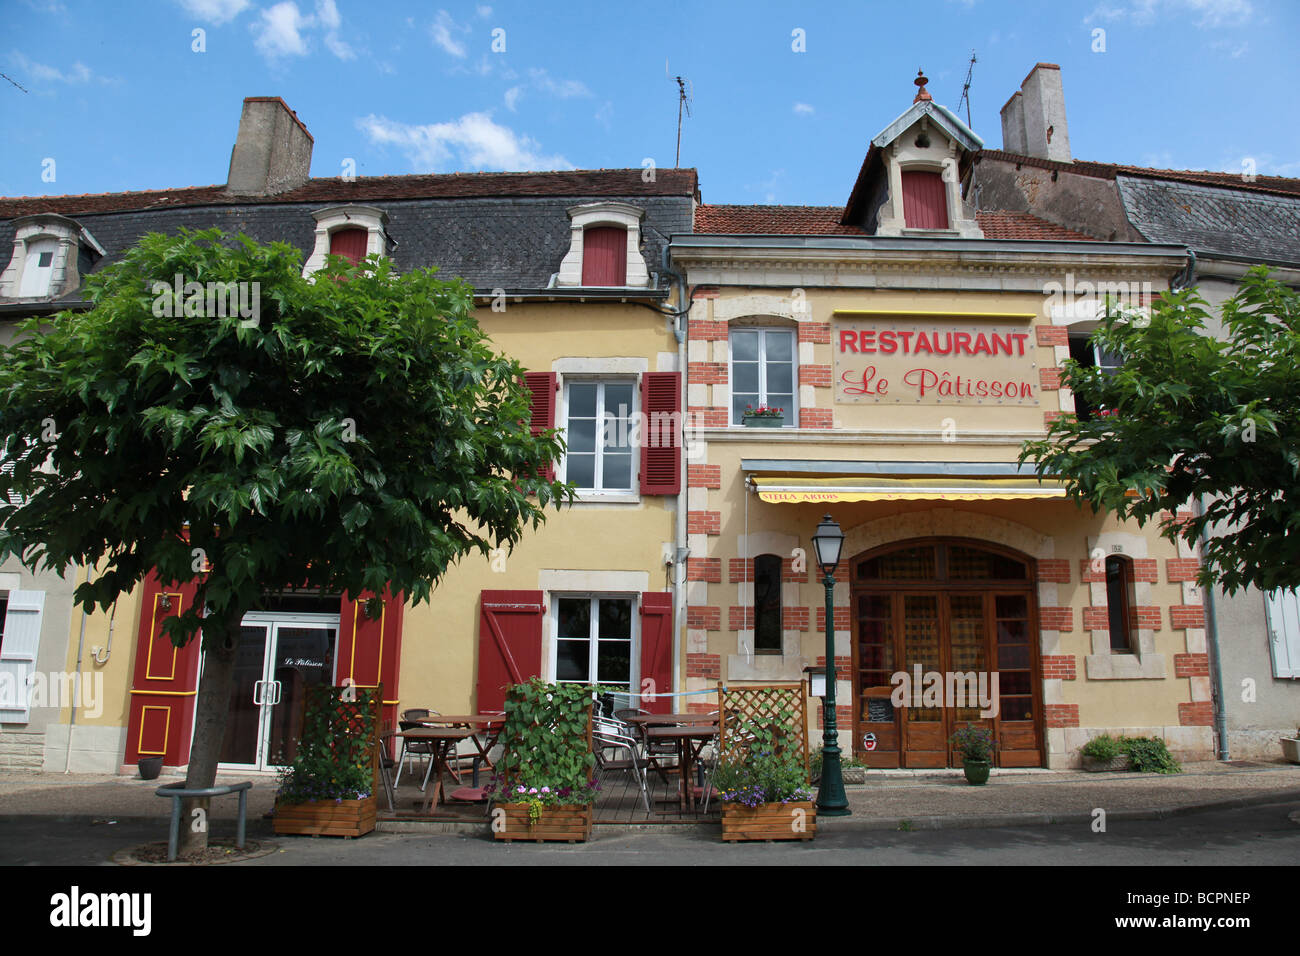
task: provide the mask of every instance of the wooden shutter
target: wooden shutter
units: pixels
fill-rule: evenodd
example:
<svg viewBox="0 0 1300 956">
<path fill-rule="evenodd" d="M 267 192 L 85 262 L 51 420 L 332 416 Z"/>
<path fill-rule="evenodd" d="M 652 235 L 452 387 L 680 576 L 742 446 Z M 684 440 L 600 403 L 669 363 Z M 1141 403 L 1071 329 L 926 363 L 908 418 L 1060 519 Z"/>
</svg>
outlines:
<svg viewBox="0 0 1300 956">
<path fill-rule="evenodd" d="M 642 495 L 672 495 L 680 492 L 680 467 L 682 432 L 683 428 L 680 399 L 680 372 L 656 373 L 646 372 L 641 377 L 641 408 L 644 426 L 641 430 L 640 489 Z"/>
<path fill-rule="evenodd" d="M 0 723 L 13 723 L 26 724 L 29 719 L 32 689 L 30 678 L 34 675 L 40 639 L 45 594 L 44 590 L 11 590 L 9 594 L 6 611 L 3 621 L 3 635 L 0 639 Z"/>
<path fill-rule="evenodd" d="M 503 710 L 506 688 L 541 674 L 542 651 L 543 592 L 522 590 L 482 590 L 481 598 L 476 706 L 478 712 Z"/>
<path fill-rule="evenodd" d="M 368 230 L 361 228 L 346 228 L 338 230 L 330 234 L 330 254 L 348 258 L 354 263 L 358 263 L 367 255 Z"/>
<path fill-rule="evenodd" d="M 582 286 L 626 286 L 627 242 L 626 229 L 614 227 L 594 227 L 583 230 L 583 257 Z"/>
<path fill-rule="evenodd" d="M 1270 647 L 1275 678 L 1300 678 L 1300 591 L 1293 590 L 1277 590 L 1269 593 L 1266 599 Z"/>
<path fill-rule="evenodd" d="M 530 372 L 525 375 L 527 386 L 532 393 L 530 427 L 530 433 L 535 437 L 555 427 L 556 402 L 555 398 L 558 388 L 558 373 Z M 545 471 L 544 478 L 548 481 L 554 480 L 555 470 L 553 462 Z"/>
<path fill-rule="evenodd" d="M 949 228 L 946 192 L 946 186 L 940 173 L 932 172 L 913 171 L 901 173 L 906 228 L 945 229 Z"/>
<path fill-rule="evenodd" d="M 641 597 L 641 647 L 640 662 L 641 690 L 642 694 L 666 694 L 672 692 L 673 596 L 671 592 L 642 592 Z M 654 713 L 670 713 L 674 711 L 674 697 L 642 697 L 639 705 L 641 709 Z"/>
<path fill-rule="evenodd" d="M 340 622 L 336 654 L 335 683 L 340 686 L 349 678 L 360 688 L 380 688 L 382 692 L 381 724 L 388 721 L 395 729 L 399 696 L 399 662 L 405 599 L 403 593 L 393 594 L 386 588 L 380 599 L 378 620 L 367 614 L 367 602 L 378 596 L 372 591 L 363 591 L 354 601 L 344 594 L 340 606 Z"/>
<path fill-rule="evenodd" d="M 162 755 L 166 766 L 180 766 L 188 763 L 201 655 L 201 638 L 196 634 L 181 648 L 176 648 L 163 632 L 163 622 L 192 606 L 196 598 L 198 579 L 179 584 L 170 582 L 164 587 L 152 570 L 143 582 L 140 616 L 128 717 L 128 732 L 125 759 L 129 765 L 141 757 Z"/>
</svg>

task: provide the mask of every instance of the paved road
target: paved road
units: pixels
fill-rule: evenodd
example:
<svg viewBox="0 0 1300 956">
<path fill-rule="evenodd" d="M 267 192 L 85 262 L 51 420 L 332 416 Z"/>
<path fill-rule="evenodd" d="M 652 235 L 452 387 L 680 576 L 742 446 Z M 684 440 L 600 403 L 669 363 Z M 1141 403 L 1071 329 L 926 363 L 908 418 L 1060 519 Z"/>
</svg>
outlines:
<svg viewBox="0 0 1300 956">
<path fill-rule="evenodd" d="M 666 827 L 613 834 L 598 828 L 596 840 L 586 845 L 497 845 L 479 835 L 376 833 L 355 842 L 323 838 L 278 838 L 278 852 L 237 866 L 439 865 L 815 865 L 936 866 L 985 865 L 1121 866 L 1128 865 L 1221 866 L 1296 865 L 1300 860 L 1300 802 L 1200 813 L 1165 820 L 1110 821 L 1105 833 L 1094 833 L 1088 824 L 901 832 L 854 830 L 831 821 L 820 821 L 816 840 L 808 844 L 721 844 L 715 827 L 686 828 Z M 96 824 L 62 821 L 57 818 L 0 816 L 0 865 L 111 865 L 112 854 L 125 847 L 165 838 L 165 826 L 144 823 Z M 262 839 L 266 823 L 250 820 L 250 835 Z"/>
</svg>

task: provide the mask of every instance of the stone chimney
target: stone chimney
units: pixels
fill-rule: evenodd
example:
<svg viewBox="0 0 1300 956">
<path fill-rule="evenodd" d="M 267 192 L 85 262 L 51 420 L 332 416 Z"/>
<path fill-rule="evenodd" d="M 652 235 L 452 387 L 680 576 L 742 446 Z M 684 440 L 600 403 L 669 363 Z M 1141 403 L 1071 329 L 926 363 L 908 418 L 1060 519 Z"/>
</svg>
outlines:
<svg viewBox="0 0 1300 956">
<path fill-rule="evenodd" d="M 233 147 L 226 189 L 232 195 L 275 195 L 303 185 L 309 178 L 313 138 L 296 114 L 278 97 L 249 97 L 244 99 L 236 143 Z"/>
<path fill-rule="evenodd" d="M 1001 110 L 1003 149 L 1009 152 L 1068 163 L 1072 161 L 1060 69 L 1056 64 L 1038 63 L 1021 84 L 1021 89 L 1010 98 Z"/>
</svg>

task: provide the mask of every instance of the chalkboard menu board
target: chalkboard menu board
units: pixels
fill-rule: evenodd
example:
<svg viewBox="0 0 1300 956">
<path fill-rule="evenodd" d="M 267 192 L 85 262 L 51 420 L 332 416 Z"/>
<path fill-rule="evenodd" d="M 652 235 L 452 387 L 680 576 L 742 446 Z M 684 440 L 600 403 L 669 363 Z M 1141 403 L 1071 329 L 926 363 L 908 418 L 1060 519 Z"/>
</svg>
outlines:
<svg viewBox="0 0 1300 956">
<path fill-rule="evenodd" d="M 867 713 L 866 718 L 867 722 L 892 722 L 894 718 L 894 709 L 889 698 L 873 698 L 867 698 Z"/>
</svg>

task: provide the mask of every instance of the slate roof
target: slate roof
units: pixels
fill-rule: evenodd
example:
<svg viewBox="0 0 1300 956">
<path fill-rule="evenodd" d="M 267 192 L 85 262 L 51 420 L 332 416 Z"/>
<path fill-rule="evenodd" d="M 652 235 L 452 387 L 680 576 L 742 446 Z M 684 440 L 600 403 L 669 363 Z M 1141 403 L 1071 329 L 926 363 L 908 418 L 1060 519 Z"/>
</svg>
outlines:
<svg viewBox="0 0 1300 956">
<path fill-rule="evenodd" d="M 539 173 L 485 173 L 464 175 L 377 177 L 346 183 L 339 179 L 312 180 L 300 188 L 272 197 L 229 197 L 220 186 L 97 195 L 0 199 L 0 219 L 51 211 L 73 217 L 107 250 L 92 272 L 110 263 L 147 231 L 173 233 L 181 227 L 202 228 L 217 226 L 230 233 L 243 232 L 260 241 L 282 240 L 302 250 L 304 261 L 314 246 L 313 210 L 349 202 L 364 202 L 386 211 L 392 259 L 399 270 L 433 265 L 449 276 L 463 277 L 479 289 L 537 290 L 545 288 L 571 244 L 568 207 L 586 201 L 619 200 L 644 209 L 642 250 L 650 273 L 659 271 L 663 246 L 673 233 L 690 233 L 697 185 L 695 170 L 658 170 L 655 183 L 642 182 L 642 169 Z M 12 248 L 13 226 L 0 221 L 0 249 Z M 67 298 L 78 299 L 82 290 L 74 290 Z"/>
<path fill-rule="evenodd" d="M 1202 257 L 1218 255 L 1235 257 L 1257 262 L 1283 262 L 1300 264 L 1300 193 L 1294 196 L 1272 195 L 1255 191 L 1120 175 L 1116 181 L 1129 221 L 1149 242 L 1186 244 Z"/>
<path fill-rule="evenodd" d="M 702 234 L 825 235 L 867 235 L 862 227 L 842 224 L 843 207 L 825 206 L 748 206 L 707 204 L 697 207 L 694 232 Z M 981 210 L 976 212 L 977 220 L 987 239 L 1094 241 L 1092 237 L 1052 223 L 1028 213 L 993 210 Z"/>
</svg>

